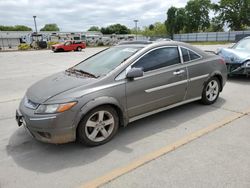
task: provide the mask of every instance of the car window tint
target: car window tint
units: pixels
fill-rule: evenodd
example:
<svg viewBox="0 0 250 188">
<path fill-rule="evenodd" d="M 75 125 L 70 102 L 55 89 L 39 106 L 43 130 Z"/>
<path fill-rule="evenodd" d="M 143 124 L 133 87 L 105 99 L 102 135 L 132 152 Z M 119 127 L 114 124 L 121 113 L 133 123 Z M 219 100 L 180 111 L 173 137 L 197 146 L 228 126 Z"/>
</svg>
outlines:
<svg viewBox="0 0 250 188">
<path fill-rule="evenodd" d="M 184 48 L 181 48 L 182 55 L 183 57 L 183 61 L 186 62 L 190 61 L 188 50 Z"/>
<path fill-rule="evenodd" d="M 72 43 L 69 41 L 65 43 L 65 46 L 70 45 Z"/>
<path fill-rule="evenodd" d="M 161 48 L 150 52 L 144 56 L 131 67 L 143 68 L 144 73 L 145 72 L 157 69 L 168 66 L 180 63 L 180 59 L 177 47 L 169 47 L 165 48 Z"/>
<path fill-rule="evenodd" d="M 240 41 L 232 47 L 236 49 L 240 49 L 243 50 L 241 49 L 250 50 L 250 38 L 245 38 L 247 39 L 244 39 Z"/>
<path fill-rule="evenodd" d="M 189 50 L 190 61 L 191 60 L 199 59 L 200 57 L 200 56 L 193 52 Z"/>
</svg>

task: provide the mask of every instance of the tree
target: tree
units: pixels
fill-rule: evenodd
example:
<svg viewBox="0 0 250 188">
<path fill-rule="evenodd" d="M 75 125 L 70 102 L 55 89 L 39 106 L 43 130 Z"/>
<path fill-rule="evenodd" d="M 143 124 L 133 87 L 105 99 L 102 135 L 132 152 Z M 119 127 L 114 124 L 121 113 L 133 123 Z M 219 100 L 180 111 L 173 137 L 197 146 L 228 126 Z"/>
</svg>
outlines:
<svg viewBox="0 0 250 188">
<path fill-rule="evenodd" d="M 31 28 L 24 25 L 20 25 L 10 26 L 6 26 L 0 25 L 0 31 L 32 31 L 32 29 Z"/>
<path fill-rule="evenodd" d="M 100 31 L 100 28 L 97 26 L 92 26 L 87 30 L 90 31 Z"/>
<path fill-rule="evenodd" d="M 212 18 L 212 19 L 210 23 L 210 27 L 205 31 L 210 32 L 220 32 L 224 31 L 223 27 L 224 25 L 222 21 L 216 17 Z"/>
<path fill-rule="evenodd" d="M 209 13 L 210 11 L 211 5 L 211 1 L 209 0 L 190 0 L 189 2 L 188 0 L 186 7 L 185 5 L 186 19 L 186 31 L 188 32 L 192 32 L 205 31 L 210 25 Z"/>
<path fill-rule="evenodd" d="M 171 7 L 167 12 L 167 20 L 165 22 L 166 28 L 169 34 L 173 37 L 173 34 L 182 32 L 184 30 L 186 17 L 185 10 L 186 9 L 182 8 Z"/>
<path fill-rule="evenodd" d="M 222 20 L 223 23 L 228 25 L 229 26 L 231 30 L 241 30 L 245 28 L 250 26 L 250 0 L 221 0 L 217 3 L 219 4 L 214 4 L 213 8 L 214 8 L 216 14 L 218 14 L 217 19 Z"/>
<path fill-rule="evenodd" d="M 183 31 L 186 24 L 186 16 L 185 9 L 183 8 L 178 8 L 176 12 L 175 28 L 175 33 L 179 34 L 179 33 Z"/>
<path fill-rule="evenodd" d="M 49 24 L 45 24 L 45 26 L 44 27 L 39 30 L 41 31 L 60 31 L 59 26 L 58 28 L 57 24 L 53 23 Z"/>
<path fill-rule="evenodd" d="M 152 24 L 149 25 L 149 30 L 154 30 L 154 25 Z"/>
<path fill-rule="evenodd" d="M 164 23 L 159 22 L 155 22 L 157 23 L 151 24 L 147 27 L 144 27 L 142 31 L 140 33 L 148 37 L 153 36 L 161 36 L 163 37 L 167 35 L 167 31 Z"/>
<path fill-rule="evenodd" d="M 172 7 L 169 8 L 167 12 L 167 20 L 165 21 L 165 25 L 168 32 L 171 37 L 173 37 L 174 33 L 175 35 L 176 19 L 176 13 L 178 9 L 177 8 L 172 6 Z"/>
<path fill-rule="evenodd" d="M 111 25 L 105 28 L 103 27 L 101 28 L 101 32 L 104 34 L 130 34 L 130 30 L 124 25 L 118 24 L 114 24 L 112 25 Z"/>
</svg>

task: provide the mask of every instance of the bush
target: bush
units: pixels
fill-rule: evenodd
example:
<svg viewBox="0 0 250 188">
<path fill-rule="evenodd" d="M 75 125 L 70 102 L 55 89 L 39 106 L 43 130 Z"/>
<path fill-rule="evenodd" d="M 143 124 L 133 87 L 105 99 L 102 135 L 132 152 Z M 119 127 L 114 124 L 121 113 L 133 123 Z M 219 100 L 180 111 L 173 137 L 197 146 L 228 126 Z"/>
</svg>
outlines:
<svg viewBox="0 0 250 188">
<path fill-rule="evenodd" d="M 22 44 L 21 43 L 18 47 L 18 50 L 27 50 L 31 49 L 30 45 L 25 43 Z"/>
<path fill-rule="evenodd" d="M 58 43 L 60 42 L 51 41 L 47 42 L 47 45 L 50 50 L 51 48 L 51 46 L 56 44 L 60 44 Z"/>
</svg>

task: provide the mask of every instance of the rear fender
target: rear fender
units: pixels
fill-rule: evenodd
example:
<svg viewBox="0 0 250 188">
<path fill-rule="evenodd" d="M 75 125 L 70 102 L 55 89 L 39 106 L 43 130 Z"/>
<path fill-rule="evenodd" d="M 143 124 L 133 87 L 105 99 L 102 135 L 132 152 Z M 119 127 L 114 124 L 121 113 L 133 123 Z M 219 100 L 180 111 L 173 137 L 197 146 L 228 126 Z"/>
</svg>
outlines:
<svg viewBox="0 0 250 188">
<path fill-rule="evenodd" d="M 217 77 L 219 79 L 220 83 L 220 91 L 222 91 L 226 81 L 227 80 L 223 79 L 223 77 L 221 73 L 222 72 L 216 71 L 215 71 L 211 74 L 210 75 L 205 81 L 203 84 L 203 86 L 205 86 L 207 82 L 208 82 L 210 78 L 215 77 Z"/>
</svg>

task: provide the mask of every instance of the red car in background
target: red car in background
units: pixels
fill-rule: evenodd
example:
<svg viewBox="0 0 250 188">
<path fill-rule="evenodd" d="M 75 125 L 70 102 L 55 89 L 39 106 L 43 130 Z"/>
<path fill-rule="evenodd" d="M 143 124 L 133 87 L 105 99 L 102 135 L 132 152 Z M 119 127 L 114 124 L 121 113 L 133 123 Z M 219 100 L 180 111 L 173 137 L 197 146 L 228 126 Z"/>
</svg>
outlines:
<svg viewBox="0 0 250 188">
<path fill-rule="evenodd" d="M 81 51 L 81 50 L 86 48 L 86 43 L 81 41 L 66 41 L 65 43 L 52 45 L 52 51 L 57 52 L 71 51 L 75 50 L 73 51 Z"/>
</svg>

